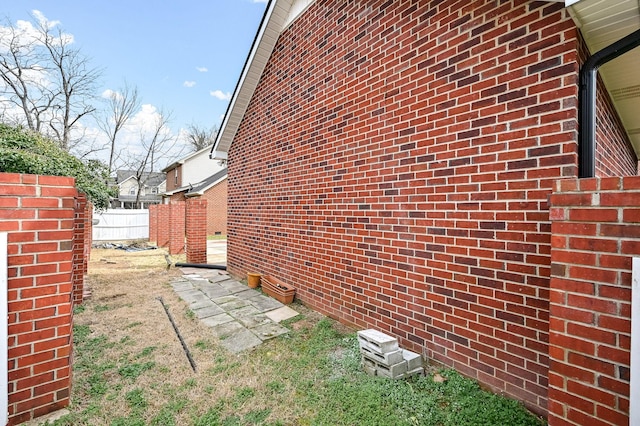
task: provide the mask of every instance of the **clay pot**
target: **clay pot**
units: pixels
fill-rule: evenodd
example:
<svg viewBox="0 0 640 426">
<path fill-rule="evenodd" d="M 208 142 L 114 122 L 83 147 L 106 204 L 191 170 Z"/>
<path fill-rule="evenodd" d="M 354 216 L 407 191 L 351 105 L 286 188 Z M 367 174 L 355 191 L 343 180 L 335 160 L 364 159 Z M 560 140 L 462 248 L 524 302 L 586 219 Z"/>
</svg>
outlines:
<svg viewBox="0 0 640 426">
<path fill-rule="evenodd" d="M 257 288 L 261 283 L 261 274 L 257 273 L 247 273 L 247 279 L 248 287 L 251 288 Z"/>
</svg>

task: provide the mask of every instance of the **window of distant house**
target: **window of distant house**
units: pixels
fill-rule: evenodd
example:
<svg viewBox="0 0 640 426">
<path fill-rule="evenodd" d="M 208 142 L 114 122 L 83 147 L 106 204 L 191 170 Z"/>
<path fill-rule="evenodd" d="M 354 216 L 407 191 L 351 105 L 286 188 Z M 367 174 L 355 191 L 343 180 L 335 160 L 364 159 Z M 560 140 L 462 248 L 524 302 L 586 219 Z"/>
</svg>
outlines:
<svg viewBox="0 0 640 426">
<path fill-rule="evenodd" d="M 174 170 L 174 185 L 178 186 L 178 172 L 177 168 L 175 169 Z"/>
<path fill-rule="evenodd" d="M 133 187 L 131 189 L 130 187 L 129 194 L 130 195 L 136 195 L 136 189 L 137 188 Z"/>
<path fill-rule="evenodd" d="M 151 194 L 158 194 L 158 189 L 157 187 L 153 187 L 152 189 L 151 187 Z"/>
</svg>

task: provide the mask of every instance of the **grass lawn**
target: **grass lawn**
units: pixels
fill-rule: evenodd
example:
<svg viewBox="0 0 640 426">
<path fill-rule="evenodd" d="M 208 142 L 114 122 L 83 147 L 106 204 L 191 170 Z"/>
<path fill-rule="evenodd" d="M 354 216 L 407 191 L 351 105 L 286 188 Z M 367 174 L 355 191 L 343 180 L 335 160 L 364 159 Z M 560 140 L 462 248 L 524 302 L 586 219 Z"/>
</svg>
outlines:
<svg viewBox="0 0 640 426">
<path fill-rule="evenodd" d="M 355 332 L 299 304 L 293 306 L 301 315 L 286 322 L 291 332 L 261 345 L 256 349 L 237 355 L 227 353 L 174 293 L 168 283 L 178 271 L 168 270 L 161 250 L 130 253 L 118 250 L 93 250 L 89 281 L 93 293 L 92 298 L 76 309 L 74 332 L 75 346 L 71 413 L 52 424 L 59 425 L 188 425 L 199 426 L 230 425 L 498 425 L 543 425 L 543 421 L 530 414 L 518 403 L 484 391 L 475 383 L 450 370 L 434 372 L 424 377 L 396 381 L 368 376 L 361 371 Z M 193 372 L 169 321 L 157 297 L 163 297 L 197 364 L 197 371 Z"/>
</svg>

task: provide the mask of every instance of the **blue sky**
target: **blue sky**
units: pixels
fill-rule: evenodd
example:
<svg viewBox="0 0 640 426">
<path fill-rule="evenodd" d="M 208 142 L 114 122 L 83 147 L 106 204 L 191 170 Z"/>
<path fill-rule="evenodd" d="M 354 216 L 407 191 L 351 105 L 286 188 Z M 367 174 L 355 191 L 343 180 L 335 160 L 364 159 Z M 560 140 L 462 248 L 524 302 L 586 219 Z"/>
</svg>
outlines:
<svg viewBox="0 0 640 426">
<path fill-rule="evenodd" d="M 131 85 L 137 86 L 143 104 L 172 112 L 171 128 L 176 134 L 191 123 L 206 128 L 219 124 L 228 104 L 228 98 L 234 89 L 265 10 L 266 0 L 206 0 L 134 1 L 112 0 L 106 1 L 52 0 L 9 0 L 3 4 L 1 14 L 9 18 L 13 24 L 18 20 L 30 20 L 29 14 L 36 10 L 40 12 L 50 21 L 59 21 L 65 32 L 73 35 L 75 44 L 91 59 L 93 65 L 104 69 L 99 91 L 121 87 L 125 80 Z"/>
</svg>

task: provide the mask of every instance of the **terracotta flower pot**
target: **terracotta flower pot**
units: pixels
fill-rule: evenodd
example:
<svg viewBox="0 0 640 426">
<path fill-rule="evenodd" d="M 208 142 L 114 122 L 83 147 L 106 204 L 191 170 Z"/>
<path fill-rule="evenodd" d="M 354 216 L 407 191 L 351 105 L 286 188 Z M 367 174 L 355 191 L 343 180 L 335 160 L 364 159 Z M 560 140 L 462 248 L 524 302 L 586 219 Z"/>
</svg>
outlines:
<svg viewBox="0 0 640 426">
<path fill-rule="evenodd" d="M 261 283 L 261 274 L 257 273 L 247 273 L 247 279 L 248 287 L 251 288 L 257 288 Z"/>
<path fill-rule="evenodd" d="M 293 302 L 295 294 L 295 288 L 281 281 L 274 277 L 270 276 L 263 276 L 262 279 L 262 289 L 264 293 L 274 298 L 284 304 L 289 304 Z"/>
</svg>

